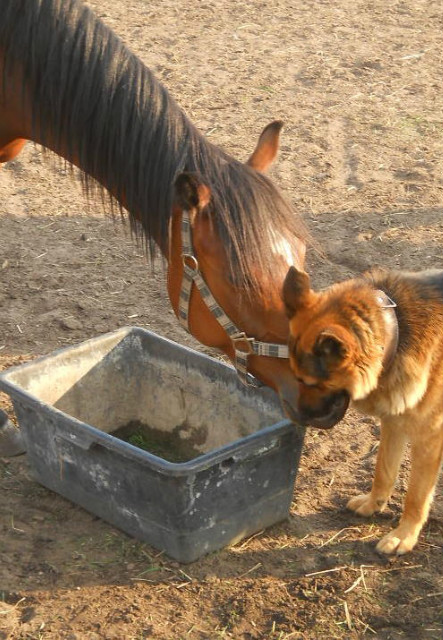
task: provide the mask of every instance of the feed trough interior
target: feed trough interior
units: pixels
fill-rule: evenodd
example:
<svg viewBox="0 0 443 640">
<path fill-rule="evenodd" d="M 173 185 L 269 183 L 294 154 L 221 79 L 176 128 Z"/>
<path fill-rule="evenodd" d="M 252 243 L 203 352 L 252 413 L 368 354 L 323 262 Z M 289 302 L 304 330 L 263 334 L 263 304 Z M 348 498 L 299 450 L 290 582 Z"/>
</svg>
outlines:
<svg viewBox="0 0 443 640">
<path fill-rule="evenodd" d="M 188 561 L 287 516 L 304 433 L 283 419 L 277 398 L 271 390 L 243 387 L 231 367 L 141 329 L 126 328 L 2 373 L 0 385 L 11 396 L 25 440 L 31 468 L 39 481 L 131 534 L 147 541 L 180 560 Z"/>
</svg>

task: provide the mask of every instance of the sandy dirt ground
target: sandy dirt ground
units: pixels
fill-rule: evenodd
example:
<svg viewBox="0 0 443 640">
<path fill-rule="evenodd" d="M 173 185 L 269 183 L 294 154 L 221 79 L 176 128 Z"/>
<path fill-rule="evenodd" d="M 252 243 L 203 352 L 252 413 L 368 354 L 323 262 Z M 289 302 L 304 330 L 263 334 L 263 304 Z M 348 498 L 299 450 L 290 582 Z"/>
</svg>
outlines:
<svg viewBox="0 0 443 640">
<path fill-rule="evenodd" d="M 375 264 L 412 270 L 435 267 L 443 268 L 441 4 L 433 0 L 358 1 L 242 2 L 231 0 L 124 0 L 91 0 L 90 5 L 155 72 L 204 134 L 240 159 L 247 159 L 263 126 L 277 117 L 285 121 L 280 156 L 271 174 L 303 216 L 323 255 L 310 248 L 307 265 L 316 286 L 325 286 Z M 367 521 L 349 514 L 344 507 L 348 498 L 369 488 L 377 447 L 378 424 L 351 412 L 331 433 L 308 432 L 289 519 L 242 542 L 183 567 L 35 483 L 29 473 L 26 456 L 0 461 L 0 638 L 18 640 L 265 639 L 274 640 L 336 638 L 442 638 L 443 567 L 442 560 L 443 506 L 441 482 L 429 520 L 415 550 L 408 556 L 391 559 L 377 556 L 374 543 L 398 520 L 407 480 L 407 464 L 387 512 Z M 100 205 L 84 201 L 79 182 L 56 164 L 43 159 L 40 148 L 28 143 L 20 157 L 0 170 L 0 366 L 4 368 L 131 323 L 146 327 L 186 345 L 200 348 L 180 329 L 169 307 L 161 264 L 153 273 L 125 227 L 103 215 Z M 11 410 L 7 397 L 1 395 L 1 407 Z"/>
</svg>

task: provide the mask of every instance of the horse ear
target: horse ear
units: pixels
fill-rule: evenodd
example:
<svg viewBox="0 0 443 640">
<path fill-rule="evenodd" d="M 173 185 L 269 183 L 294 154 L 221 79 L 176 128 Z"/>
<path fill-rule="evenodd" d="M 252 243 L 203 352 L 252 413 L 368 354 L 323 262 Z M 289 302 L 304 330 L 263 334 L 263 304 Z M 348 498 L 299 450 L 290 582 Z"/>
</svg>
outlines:
<svg viewBox="0 0 443 640">
<path fill-rule="evenodd" d="M 175 191 L 175 202 L 184 210 L 196 213 L 203 210 L 209 204 L 211 197 L 210 189 L 204 184 L 196 174 L 183 172 L 177 176 L 174 187 Z"/>
<path fill-rule="evenodd" d="M 290 266 L 283 285 L 282 295 L 286 310 L 287 315 L 290 319 L 295 315 L 296 311 L 302 307 L 307 305 L 312 294 L 310 286 L 310 279 L 307 273 L 303 271 L 299 271 L 295 266 Z"/>
<path fill-rule="evenodd" d="M 261 134 L 256 147 L 254 151 L 246 163 L 256 170 L 261 172 L 265 172 L 276 157 L 279 147 L 279 140 L 280 132 L 283 126 L 283 121 L 274 121 L 265 127 Z"/>
</svg>

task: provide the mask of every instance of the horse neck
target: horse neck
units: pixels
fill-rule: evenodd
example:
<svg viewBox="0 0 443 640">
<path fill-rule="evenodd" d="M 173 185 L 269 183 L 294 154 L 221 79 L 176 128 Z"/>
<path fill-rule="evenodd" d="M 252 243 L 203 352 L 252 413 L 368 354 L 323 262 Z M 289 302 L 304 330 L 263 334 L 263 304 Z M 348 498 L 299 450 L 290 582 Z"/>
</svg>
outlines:
<svg viewBox="0 0 443 640">
<path fill-rule="evenodd" d="M 146 239 L 149 246 L 154 242 L 167 254 L 175 177 L 183 170 L 203 175 L 211 189 L 213 208 L 217 213 L 217 232 L 228 253 L 233 275 L 239 273 L 244 282 L 254 282 L 255 273 L 273 273 L 273 253 L 269 250 L 271 237 L 264 237 L 263 230 L 268 229 L 272 212 L 272 223 L 288 239 L 304 236 L 303 227 L 266 177 L 235 161 L 203 138 L 152 74 L 84 4 L 76 0 L 35 2 L 1 0 L 2 14 L 0 21 L 0 53 L 5 59 L 4 75 L 0 70 L 0 128 L 7 118 L 10 135 L 39 142 L 84 171 L 86 188 L 94 185 L 93 180 L 106 189 L 129 213 L 135 232 Z"/>
<path fill-rule="evenodd" d="M 8 46 L 2 53 L 7 65 L 3 85 L 0 49 L 0 144 L 10 137 L 30 139 L 53 151 L 84 172 L 86 189 L 99 185 L 107 190 L 120 206 L 128 210 L 136 232 L 138 228 L 149 242 L 153 240 L 166 255 L 168 246 L 168 231 L 172 205 L 172 192 L 175 175 L 185 169 L 195 170 L 195 163 L 188 161 L 195 151 L 207 161 L 211 156 L 208 145 L 162 86 L 142 63 L 124 47 L 117 37 L 82 5 L 73 3 L 55 3 L 48 16 L 38 15 L 26 48 L 16 45 L 5 36 L 5 26 L 0 27 L 0 47 Z M 10 25 L 18 41 L 26 39 L 20 28 L 32 18 L 27 15 Z M 59 18 L 53 27 L 60 32 L 54 36 L 42 21 L 54 20 L 54 15 Z M 6 20 L 14 18 L 12 3 L 6 0 Z M 34 9 L 28 3 L 22 11 L 31 13 Z"/>
</svg>

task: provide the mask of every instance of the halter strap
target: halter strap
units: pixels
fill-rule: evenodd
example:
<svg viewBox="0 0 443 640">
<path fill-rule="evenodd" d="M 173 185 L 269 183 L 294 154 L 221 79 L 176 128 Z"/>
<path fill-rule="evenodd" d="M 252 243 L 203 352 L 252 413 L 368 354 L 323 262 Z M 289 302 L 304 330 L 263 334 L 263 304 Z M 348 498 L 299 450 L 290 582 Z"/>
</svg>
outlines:
<svg viewBox="0 0 443 640">
<path fill-rule="evenodd" d="M 183 272 L 182 286 L 179 299 L 178 316 L 181 325 L 189 332 L 188 322 L 190 298 L 193 284 L 195 284 L 205 304 L 230 338 L 233 344 L 235 355 L 234 365 L 241 380 L 245 385 L 249 385 L 247 367 L 248 369 L 248 357 L 253 354 L 260 356 L 265 356 L 283 358 L 289 358 L 287 345 L 283 345 L 272 343 L 261 342 L 252 337 L 248 337 L 245 332 L 239 330 L 219 305 L 213 296 L 199 269 L 198 261 L 194 254 L 192 239 L 189 211 L 183 210 L 181 227 Z"/>
</svg>

